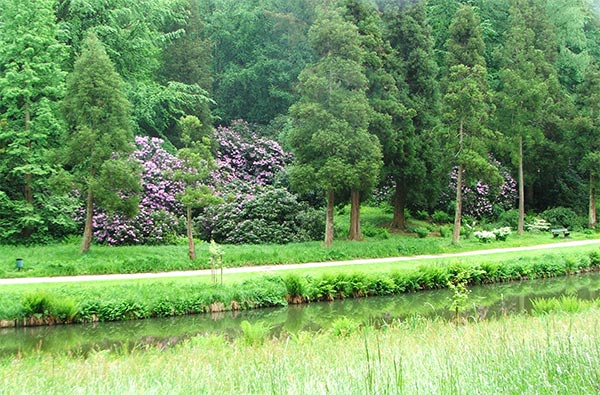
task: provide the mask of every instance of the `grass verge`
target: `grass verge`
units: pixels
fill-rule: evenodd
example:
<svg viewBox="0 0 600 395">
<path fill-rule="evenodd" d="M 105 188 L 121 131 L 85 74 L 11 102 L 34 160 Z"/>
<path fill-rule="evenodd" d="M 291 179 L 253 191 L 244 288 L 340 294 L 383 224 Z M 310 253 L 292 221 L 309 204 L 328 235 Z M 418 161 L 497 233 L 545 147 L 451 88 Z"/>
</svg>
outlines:
<svg viewBox="0 0 600 395">
<path fill-rule="evenodd" d="M 448 282 L 460 276 L 468 284 L 485 284 L 535 278 L 552 277 L 594 270 L 600 268 L 600 253 L 597 248 L 590 251 L 572 251 L 532 252 L 525 260 L 523 256 L 510 259 L 505 257 L 485 258 L 430 264 L 413 262 L 409 265 L 381 268 L 377 272 L 366 267 L 334 268 L 315 274 L 300 271 L 275 273 L 267 276 L 254 274 L 253 277 L 220 285 L 210 283 L 208 278 L 195 278 L 100 282 L 81 284 L 69 283 L 3 286 L 3 291 L 0 295 L 0 318 L 5 326 L 52 324 L 64 322 L 115 321 L 256 308 L 351 297 L 380 296 L 448 287 Z"/>
<path fill-rule="evenodd" d="M 122 273 L 158 272 L 206 269 L 210 268 L 208 243 L 199 242 L 197 247 L 198 257 L 196 261 L 190 261 L 187 257 L 186 245 L 152 246 L 127 246 L 119 247 L 93 246 L 90 253 L 81 256 L 76 242 L 62 244 L 39 246 L 0 246 L 0 278 L 10 278 Z M 373 238 L 360 242 L 338 240 L 329 248 L 324 248 L 321 242 L 294 243 L 286 245 L 225 245 L 223 259 L 224 267 L 236 267 L 275 264 L 279 265 L 286 264 L 372 258 L 451 253 L 493 248 L 516 247 L 561 242 L 565 238 L 555 239 L 546 233 L 528 234 L 521 237 L 512 235 L 507 241 L 483 244 L 475 239 L 463 239 L 460 245 L 452 245 L 449 239 L 431 236 L 423 239 L 404 234 L 393 234 L 384 239 Z M 581 240 L 599 238 L 597 234 L 574 233 L 568 240 Z M 23 258 L 24 270 L 16 271 L 16 258 Z"/>
</svg>

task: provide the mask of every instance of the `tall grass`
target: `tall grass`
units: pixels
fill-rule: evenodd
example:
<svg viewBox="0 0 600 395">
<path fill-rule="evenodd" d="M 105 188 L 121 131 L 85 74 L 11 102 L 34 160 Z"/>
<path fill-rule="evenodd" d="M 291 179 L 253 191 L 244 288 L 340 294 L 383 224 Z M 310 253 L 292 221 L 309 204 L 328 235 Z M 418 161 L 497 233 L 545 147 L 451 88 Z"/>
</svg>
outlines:
<svg viewBox="0 0 600 395">
<path fill-rule="evenodd" d="M 448 322 L 422 319 L 395 323 L 382 330 L 364 327 L 340 336 L 332 332 L 313 334 L 304 332 L 265 340 L 263 344 L 248 343 L 242 338 L 231 341 L 222 336 L 195 337 L 172 348 L 148 348 L 113 353 L 97 352 L 86 356 L 51 355 L 14 356 L 0 359 L 0 394 L 18 393 L 37 394 L 66 393 L 104 394 L 109 393 L 144 394 L 155 393 L 182 394 L 522 394 L 597 394 L 600 377 L 600 338 L 597 333 L 600 322 L 600 310 L 592 309 L 578 314 L 549 314 L 538 317 L 518 316 L 505 319 L 456 326 Z"/>
</svg>

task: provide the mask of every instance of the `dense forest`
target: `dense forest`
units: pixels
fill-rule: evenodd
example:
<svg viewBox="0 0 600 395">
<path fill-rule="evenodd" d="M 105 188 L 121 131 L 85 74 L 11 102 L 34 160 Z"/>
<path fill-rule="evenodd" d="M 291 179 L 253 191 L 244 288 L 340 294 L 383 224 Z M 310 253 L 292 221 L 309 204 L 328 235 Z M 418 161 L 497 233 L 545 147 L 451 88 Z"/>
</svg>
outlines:
<svg viewBox="0 0 600 395">
<path fill-rule="evenodd" d="M 333 221 L 336 209 L 349 204 L 350 223 L 341 236 L 361 240 L 360 205 L 368 204 L 388 207 L 393 216 L 390 228 L 406 229 L 408 215 L 433 216 L 454 223 L 453 241 L 458 241 L 464 218 L 493 222 L 507 221 L 521 233 L 530 217 L 551 209 L 562 215 L 577 215 L 580 227 L 596 227 L 595 189 L 600 169 L 600 3 L 595 0 L 152 0 L 0 0 L 0 243 L 41 243 L 84 233 L 83 252 L 94 241 L 113 245 L 170 243 L 182 234 L 225 243 L 282 243 L 324 238 L 327 245 L 340 234 Z"/>
</svg>

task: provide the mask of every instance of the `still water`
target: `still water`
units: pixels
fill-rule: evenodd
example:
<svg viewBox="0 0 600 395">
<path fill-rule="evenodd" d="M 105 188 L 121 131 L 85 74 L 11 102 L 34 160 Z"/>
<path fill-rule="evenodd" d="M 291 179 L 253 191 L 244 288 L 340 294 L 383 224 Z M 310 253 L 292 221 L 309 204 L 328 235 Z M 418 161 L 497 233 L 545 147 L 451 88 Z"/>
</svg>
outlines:
<svg viewBox="0 0 600 395">
<path fill-rule="evenodd" d="M 388 297 L 378 297 L 296 305 L 279 308 L 179 317 L 167 319 L 156 319 L 111 323 L 100 323 L 46 327 L 0 329 L 0 356 L 38 351 L 42 352 L 83 354 L 91 350 L 143 348 L 146 344 L 169 346 L 196 335 L 219 334 L 229 337 L 236 337 L 240 332 L 240 323 L 245 320 L 252 323 L 261 321 L 273 328 L 273 334 L 326 330 L 337 318 L 346 317 L 356 321 L 378 325 L 395 320 L 402 320 L 417 314 L 429 317 L 451 317 L 448 309 L 450 292 L 446 290 L 438 290 Z M 482 319 L 492 318 L 507 314 L 519 313 L 531 310 L 531 299 L 564 295 L 576 295 L 582 299 L 597 299 L 600 295 L 600 272 L 585 275 L 484 286 L 472 287 L 468 302 L 470 307 L 465 314 Z"/>
</svg>

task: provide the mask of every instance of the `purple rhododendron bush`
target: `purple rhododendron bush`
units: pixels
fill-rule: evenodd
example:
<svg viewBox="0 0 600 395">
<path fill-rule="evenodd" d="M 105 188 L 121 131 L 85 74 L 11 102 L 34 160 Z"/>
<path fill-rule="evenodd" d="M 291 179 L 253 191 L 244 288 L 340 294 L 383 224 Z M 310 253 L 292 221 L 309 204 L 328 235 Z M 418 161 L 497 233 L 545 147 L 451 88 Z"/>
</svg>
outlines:
<svg viewBox="0 0 600 395">
<path fill-rule="evenodd" d="M 478 219 L 485 217 L 489 217 L 499 214 L 494 211 L 497 210 L 503 211 L 513 208 L 518 197 L 517 183 L 507 170 L 503 168 L 499 162 L 492 158 L 491 161 L 499 170 L 500 174 L 504 180 L 503 184 L 497 188 L 493 188 L 481 180 L 471 183 L 467 183 L 462 187 L 463 201 L 463 214 Z M 458 170 L 455 166 L 450 175 L 450 181 L 448 187 L 447 192 L 443 195 L 441 205 L 451 207 L 452 209 L 455 199 Z"/>
<path fill-rule="evenodd" d="M 221 126 L 215 130 L 217 168 L 206 181 L 223 199 L 223 203 L 196 212 L 196 229 L 198 236 L 206 240 L 212 239 L 220 243 L 283 243 L 321 238 L 324 227 L 324 213 L 308 206 L 285 188 L 274 186 L 276 175 L 283 171 L 290 157 L 277 142 L 259 137 L 244 121 L 235 121 L 230 128 Z M 184 206 L 179 202 L 177 196 L 184 191 L 183 181 L 177 181 L 174 176 L 178 170 L 186 171 L 183 162 L 164 148 L 163 139 L 137 136 L 135 140 L 136 148 L 129 159 L 139 162 L 141 169 L 142 193 L 140 197 L 139 212 L 133 219 L 99 210 L 94 211 L 94 236 L 97 242 L 110 245 L 155 244 L 166 244 L 185 234 Z"/>
<path fill-rule="evenodd" d="M 163 140 L 158 138 L 142 137 L 135 137 L 136 150 L 131 154 L 131 159 L 139 162 L 141 169 L 142 192 L 140 197 L 139 212 L 133 219 L 117 214 L 110 214 L 101 210 L 95 210 L 93 220 L 94 236 L 98 243 L 113 245 L 149 244 L 162 244 L 171 240 L 178 232 L 182 232 L 185 225 L 183 205 L 175 197 L 185 189 L 182 181 L 175 181 L 173 176 L 175 171 L 184 169 L 183 162 L 162 147 Z"/>
</svg>

